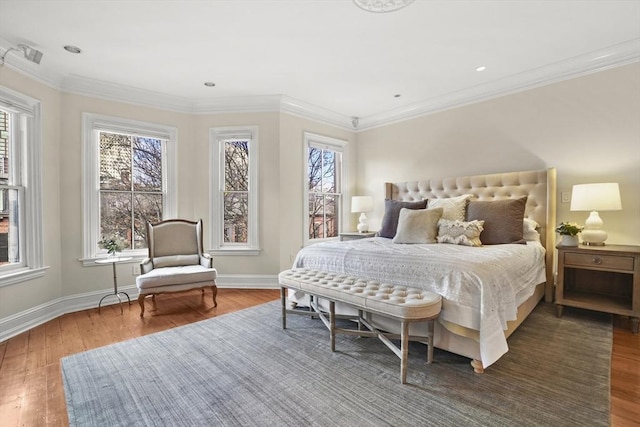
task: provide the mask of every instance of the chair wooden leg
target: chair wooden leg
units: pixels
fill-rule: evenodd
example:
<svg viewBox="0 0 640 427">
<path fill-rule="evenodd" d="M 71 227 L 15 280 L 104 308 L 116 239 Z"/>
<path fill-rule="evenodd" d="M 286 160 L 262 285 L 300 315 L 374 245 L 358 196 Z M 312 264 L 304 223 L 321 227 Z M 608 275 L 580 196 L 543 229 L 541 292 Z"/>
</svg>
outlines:
<svg viewBox="0 0 640 427">
<path fill-rule="evenodd" d="M 217 299 L 216 301 L 217 293 L 217 287 L 215 284 L 211 287 L 212 293 L 212 295 L 214 307 L 217 307 Z"/>
<path fill-rule="evenodd" d="M 142 294 L 138 296 L 138 302 L 140 306 L 141 310 L 140 314 L 140 318 L 143 318 L 145 309 L 144 303 L 145 295 L 142 295 Z"/>
</svg>

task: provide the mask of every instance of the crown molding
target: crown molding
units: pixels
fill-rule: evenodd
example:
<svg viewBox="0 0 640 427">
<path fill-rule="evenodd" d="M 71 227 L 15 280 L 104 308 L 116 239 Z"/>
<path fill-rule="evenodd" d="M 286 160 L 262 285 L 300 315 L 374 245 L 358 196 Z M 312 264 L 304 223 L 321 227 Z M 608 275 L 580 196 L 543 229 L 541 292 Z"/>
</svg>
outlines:
<svg viewBox="0 0 640 427">
<path fill-rule="evenodd" d="M 448 94 L 375 115 L 359 118 L 358 132 L 403 121 L 430 114 L 532 89 L 543 86 L 621 66 L 640 61 L 640 38 L 615 45 L 601 50 L 595 51 L 517 74 L 501 79 Z"/>
<path fill-rule="evenodd" d="M 282 96 L 280 104 L 280 111 L 288 113 L 292 115 L 318 122 L 324 123 L 350 131 L 354 131 L 353 118 L 309 103 L 286 96 Z"/>
<path fill-rule="evenodd" d="M 214 114 L 260 112 L 278 112 L 280 109 L 280 95 L 263 95 L 261 96 L 247 96 L 223 97 L 204 99 L 193 101 L 191 107 L 191 112 L 198 114 Z"/>
<path fill-rule="evenodd" d="M 293 115 L 353 131 L 350 118 L 346 116 L 318 106 L 296 99 L 283 95 L 266 95 L 262 96 L 224 97 L 197 101 L 193 103 L 192 112 L 198 114 L 232 113 L 263 112 L 284 112 Z"/>
<path fill-rule="evenodd" d="M 186 98 L 173 96 L 134 87 L 73 75 L 63 78 L 60 89 L 65 92 L 106 100 L 121 102 L 157 109 L 165 110 L 183 113 L 193 113 L 192 108 L 193 102 Z"/>
<path fill-rule="evenodd" d="M 188 114 L 214 114 L 260 112 L 282 112 L 351 131 L 359 132 L 470 104 L 487 100 L 586 75 L 640 61 L 640 37 L 603 49 L 591 52 L 484 84 L 472 87 L 378 114 L 357 118 L 345 115 L 284 95 L 242 96 L 192 100 L 128 86 L 71 75 L 66 77 L 50 72 L 44 72 L 42 68 L 17 55 L 9 55 L 4 65 L 59 90 L 85 96 Z M 9 48 L 1 45 L 4 51 Z"/>
</svg>

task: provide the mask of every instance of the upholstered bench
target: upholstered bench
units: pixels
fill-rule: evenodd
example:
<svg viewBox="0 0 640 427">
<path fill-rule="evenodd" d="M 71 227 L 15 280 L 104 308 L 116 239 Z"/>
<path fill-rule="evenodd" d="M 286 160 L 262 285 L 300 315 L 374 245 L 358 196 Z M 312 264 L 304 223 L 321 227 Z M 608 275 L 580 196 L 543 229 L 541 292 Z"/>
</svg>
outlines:
<svg viewBox="0 0 640 427">
<path fill-rule="evenodd" d="M 303 291 L 311 296 L 311 312 L 320 318 L 330 331 L 331 351 L 335 351 L 335 333 L 341 333 L 352 335 L 377 337 L 400 358 L 401 383 L 406 384 L 408 348 L 408 341 L 413 340 L 427 343 L 427 364 L 433 361 L 433 343 L 434 321 L 439 315 L 442 303 L 440 295 L 419 289 L 367 280 L 360 279 L 343 274 L 337 274 L 304 269 L 282 271 L 279 275 L 279 283 L 281 287 L 282 317 L 282 328 L 286 329 L 286 313 L 310 315 L 307 311 L 288 309 L 286 303 L 286 289 L 293 289 Z M 353 318 L 358 321 L 358 329 L 336 328 L 335 302 L 345 303 L 356 308 L 358 312 L 358 316 L 339 316 Z M 371 314 L 381 315 L 401 321 L 401 335 L 380 331 L 371 325 Z M 416 337 L 409 336 L 409 323 L 427 321 L 427 330 L 424 336 Z M 329 300 L 329 320 L 317 304 L 317 297 Z M 400 349 L 389 339 L 400 339 Z M 361 329 L 363 324 L 368 330 Z"/>
</svg>

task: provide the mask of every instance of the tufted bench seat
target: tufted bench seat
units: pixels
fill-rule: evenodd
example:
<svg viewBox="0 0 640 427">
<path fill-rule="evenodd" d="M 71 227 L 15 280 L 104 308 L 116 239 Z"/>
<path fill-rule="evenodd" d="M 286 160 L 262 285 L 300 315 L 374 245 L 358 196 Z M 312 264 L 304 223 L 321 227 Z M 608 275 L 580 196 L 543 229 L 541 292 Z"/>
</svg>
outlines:
<svg viewBox="0 0 640 427">
<path fill-rule="evenodd" d="M 338 274 L 306 269 L 284 270 L 278 275 L 281 288 L 282 314 L 282 328 L 286 329 L 286 313 L 301 314 L 310 314 L 304 311 L 288 309 L 286 305 L 286 290 L 290 288 L 303 291 L 311 296 L 311 311 L 320 318 L 330 331 L 331 351 L 335 351 L 335 333 L 341 333 L 353 335 L 377 337 L 401 359 L 401 382 L 406 384 L 408 347 L 408 340 L 427 341 L 427 364 L 433 361 L 433 343 L 434 319 L 438 317 L 442 306 L 441 296 L 424 290 L 391 284 L 382 284 L 378 282 L 351 277 L 345 274 Z M 336 328 L 335 302 L 345 303 L 358 309 L 358 316 L 345 316 L 358 320 L 358 329 Z M 401 320 L 401 335 L 379 331 L 371 325 L 370 314 L 375 314 Z M 409 323 L 427 321 L 428 330 L 425 335 L 415 339 L 409 335 Z M 317 297 L 329 300 L 329 320 L 317 305 Z M 400 338 L 400 349 L 389 338 Z M 363 325 L 369 330 L 362 330 Z"/>
</svg>

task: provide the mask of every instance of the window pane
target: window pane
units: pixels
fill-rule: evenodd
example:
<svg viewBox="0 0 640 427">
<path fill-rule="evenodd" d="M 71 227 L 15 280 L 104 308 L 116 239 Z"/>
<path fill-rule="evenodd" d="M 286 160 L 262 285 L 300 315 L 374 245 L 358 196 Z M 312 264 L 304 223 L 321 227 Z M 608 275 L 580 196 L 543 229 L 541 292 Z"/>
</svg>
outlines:
<svg viewBox="0 0 640 427">
<path fill-rule="evenodd" d="M 146 248 L 146 222 L 156 223 L 162 221 L 162 194 L 156 194 L 134 193 L 134 201 L 135 205 L 134 218 L 133 249 L 137 249 Z"/>
<path fill-rule="evenodd" d="M 20 223 L 19 206 L 18 200 L 20 195 L 17 189 L 0 189 L 0 265 L 3 265 L 21 262 L 20 257 L 19 227 Z"/>
<path fill-rule="evenodd" d="M 309 194 L 309 239 L 324 238 L 324 197 L 321 195 L 315 195 Z"/>
<path fill-rule="evenodd" d="M 225 165 L 225 182 L 224 187 L 225 191 L 248 191 L 249 171 L 249 152 L 248 141 L 225 141 L 224 145 Z"/>
<path fill-rule="evenodd" d="M 100 132 L 100 203 L 101 207 L 100 226 L 100 238 L 115 238 L 123 241 L 126 249 L 146 249 L 146 220 L 155 223 L 163 220 L 163 200 L 162 163 L 163 141 L 158 139 L 132 136 L 105 132 Z"/>
<path fill-rule="evenodd" d="M 337 212 L 338 212 L 336 200 L 336 196 L 326 196 L 325 199 L 325 216 L 324 221 L 325 237 L 337 237 L 337 233 L 338 227 L 337 228 L 338 217 Z"/>
<path fill-rule="evenodd" d="M 336 192 L 336 186 L 335 163 L 335 153 L 324 149 L 322 157 L 322 186 L 323 192 Z"/>
<path fill-rule="evenodd" d="M 329 238 L 338 236 L 339 224 L 339 203 L 340 199 L 339 166 L 340 153 L 330 150 L 324 150 L 309 146 L 308 168 L 309 216 L 309 239 Z"/>
<path fill-rule="evenodd" d="M 133 186 L 134 190 L 157 191 L 162 191 L 162 141 L 157 139 L 137 137 L 133 137 Z"/>
<path fill-rule="evenodd" d="M 309 192 L 322 192 L 322 150 L 311 147 L 309 148 L 308 169 L 308 178 Z"/>
<path fill-rule="evenodd" d="M 131 223 L 132 219 L 131 210 L 131 193 L 100 192 L 100 199 L 101 212 L 100 225 L 100 239 L 115 239 L 124 242 L 124 248 L 129 250 L 130 246 L 131 237 Z"/>
<path fill-rule="evenodd" d="M 131 190 L 131 136 L 102 132 L 100 132 L 100 188 L 107 190 Z"/>
<path fill-rule="evenodd" d="M 0 265 L 17 264 L 21 263 L 20 228 L 20 210 L 21 206 L 20 195 L 21 190 L 14 188 L 2 188 L 1 186 L 14 185 L 20 185 L 19 178 L 19 165 L 13 165 L 11 157 L 12 155 L 11 126 L 12 117 L 8 112 L 0 110 Z M 11 170 L 12 167 L 18 167 L 18 170 Z M 18 179 L 18 183 L 13 181 Z M 17 161 L 14 157 L 13 162 Z"/>
<path fill-rule="evenodd" d="M 224 194 L 224 243 L 247 243 L 248 233 L 248 194 L 245 192 L 233 192 Z"/>
<path fill-rule="evenodd" d="M 0 184 L 3 183 L 7 184 L 9 177 L 9 142 L 10 116 L 7 112 L 0 110 Z"/>
</svg>

